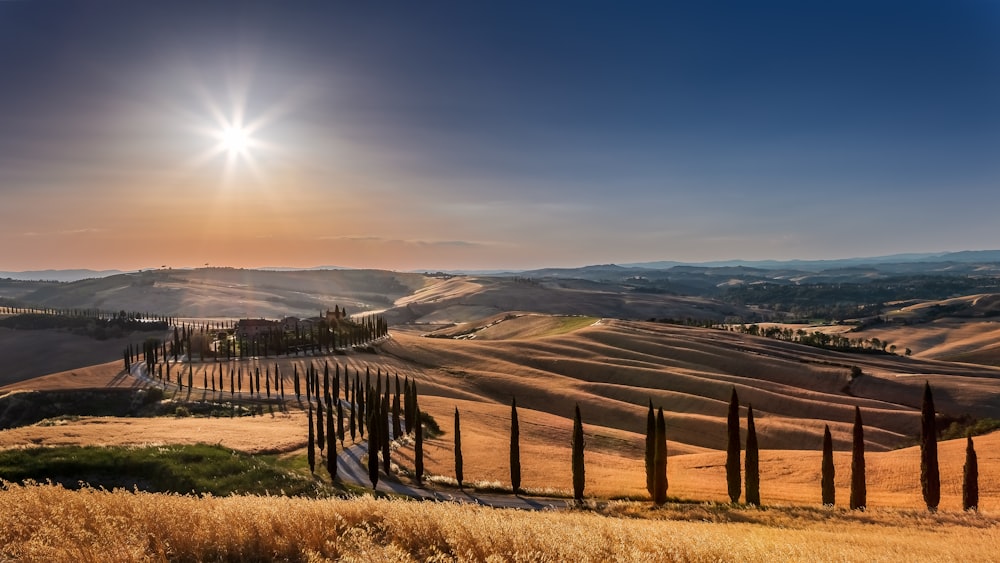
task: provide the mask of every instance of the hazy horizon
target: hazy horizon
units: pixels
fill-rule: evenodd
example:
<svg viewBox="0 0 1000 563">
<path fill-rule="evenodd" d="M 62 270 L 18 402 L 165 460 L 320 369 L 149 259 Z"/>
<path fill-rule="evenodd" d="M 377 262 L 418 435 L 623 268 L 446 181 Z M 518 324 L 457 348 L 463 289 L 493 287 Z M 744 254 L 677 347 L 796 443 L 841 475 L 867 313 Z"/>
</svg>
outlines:
<svg viewBox="0 0 1000 563">
<path fill-rule="evenodd" d="M 600 3 L 396 3 L 386 7 L 342 3 L 296 5 L 249 2 L 50 2 L 0 2 L 0 66 L 6 73 L 0 101 L 0 270 L 181 268 L 203 265 L 306 268 L 329 263 L 352 268 L 471 270 L 525 269 L 655 261 L 809 260 L 1000 247 L 993 215 L 1000 202 L 1000 34 L 1000 5 L 980 2 L 815 5 L 791 2 L 608 5 Z"/>
</svg>

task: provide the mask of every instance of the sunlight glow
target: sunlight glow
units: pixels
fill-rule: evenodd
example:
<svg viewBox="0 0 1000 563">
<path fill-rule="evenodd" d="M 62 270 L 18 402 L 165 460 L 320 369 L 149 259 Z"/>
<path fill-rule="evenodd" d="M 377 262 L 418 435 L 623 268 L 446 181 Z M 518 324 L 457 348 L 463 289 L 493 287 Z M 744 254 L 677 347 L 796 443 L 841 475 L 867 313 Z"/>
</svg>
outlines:
<svg viewBox="0 0 1000 563">
<path fill-rule="evenodd" d="M 222 131 L 221 140 L 224 147 L 229 153 L 240 153 L 246 150 L 249 144 L 250 138 L 248 130 L 238 127 L 228 127 Z"/>
</svg>

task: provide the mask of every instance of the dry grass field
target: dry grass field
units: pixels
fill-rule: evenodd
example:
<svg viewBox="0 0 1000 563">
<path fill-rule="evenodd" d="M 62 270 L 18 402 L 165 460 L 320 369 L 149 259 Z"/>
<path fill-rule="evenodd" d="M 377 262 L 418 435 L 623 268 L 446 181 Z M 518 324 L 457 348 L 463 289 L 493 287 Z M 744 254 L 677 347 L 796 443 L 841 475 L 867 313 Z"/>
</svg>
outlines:
<svg viewBox="0 0 1000 563">
<path fill-rule="evenodd" d="M 476 322 L 484 318 L 513 311 L 527 311 L 544 314 L 571 315 L 622 318 L 709 318 L 721 321 L 728 315 L 746 313 L 745 309 L 705 298 L 688 296 L 632 292 L 619 285 L 611 283 L 602 284 L 580 280 L 549 280 L 529 283 L 508 278 L 462 276 L 454 278 L 431 281 L 420 291 L 396 300 L 395 306 L 384 312 L 391 324 L 412 324 L 433 329 L 457 323 Z"/>
<path fill-rule="evenodd" d="M 90 490 L 68 491 L 57 487 L 8 485 L 0 494 L 1 505 L 18 509 L 0 511 L 0 559 L 43 562 L 224 561 L 631 561 L 993 561 L 1000 538 L 998 520 L 986 516 L 878 511 L 851 513 L 833 509 L 735 510 L 704 505 L 670 505 L 657 511 L 633 504 L 611 504 L 600 512 L 525 512 L 461 505 L 363 498 L 351 500 L 313 500 L 278 497 L 236 497 L 216 498 Z"/>
</svg>

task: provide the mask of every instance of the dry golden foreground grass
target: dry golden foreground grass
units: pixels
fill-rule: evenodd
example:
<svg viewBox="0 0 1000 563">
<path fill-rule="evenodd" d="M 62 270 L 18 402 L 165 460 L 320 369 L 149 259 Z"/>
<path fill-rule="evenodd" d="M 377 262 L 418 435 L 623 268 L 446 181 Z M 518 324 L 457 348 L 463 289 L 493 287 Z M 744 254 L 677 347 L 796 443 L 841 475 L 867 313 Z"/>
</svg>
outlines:
<svg viewBox="0 0 1000 563">
<path fill-rule="evenodd" d="M 735 510 L 704 505 L 676 505 L 653 511 L 633 504 L 613 504 L 599 514 L 587 512 L 527 512 L 438 503 L 377 500 L 367 497 L 349 500 L 315 500 L 268 497 L 199 498 L 186 496 L 89 490 L 69 491 L 49 485 L 7 486 L 0 495 L 0 559 L 37 562 L 120 561 L 449 561 L 958 561 L 995 561 L 995 546 L 1000 544 L 1000 524 L 987 516 L 876 511 L 849 513 L 834 509 Z"/>
</svg>

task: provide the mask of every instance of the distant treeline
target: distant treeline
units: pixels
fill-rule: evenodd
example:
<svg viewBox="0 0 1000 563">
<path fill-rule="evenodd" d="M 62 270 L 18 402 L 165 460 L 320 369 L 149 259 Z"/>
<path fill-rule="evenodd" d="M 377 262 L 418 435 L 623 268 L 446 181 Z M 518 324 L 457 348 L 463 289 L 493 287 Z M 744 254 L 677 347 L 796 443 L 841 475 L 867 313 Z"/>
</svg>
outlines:
<svg viewBox="0 0 1000 563">
<path fill-rule="evenodd" d="M 0 327 L 18 330 L 43 330 L 50 329 L 67 330 L 77 334 L 89 336 L 98 340 L 119 337 L 134 331 L 164 331 L 169 325 L 169 318 L 148 316 L 142 314 L 121 312 L 110 316 L 97 311 L 78 311 L 24 308 L 0 306 L 0 314 L 11 315 L 0 319 Z"/>
<path fill-rule="evenodd" d="M 842 320 L 876 315 L 880 313 L 885 303 L 894 301 L 942 299 L 981 292 L 1000 292 L 1000 279 L 995 277 L 903 276 L 882 279 L 864 283 L 832 283 L 794 284 L 763 282 L 727 287 L 717 296 L 723 301 L 734 305 L 758 307 L 785 313 L 798 318 Z"/>
</svg>

